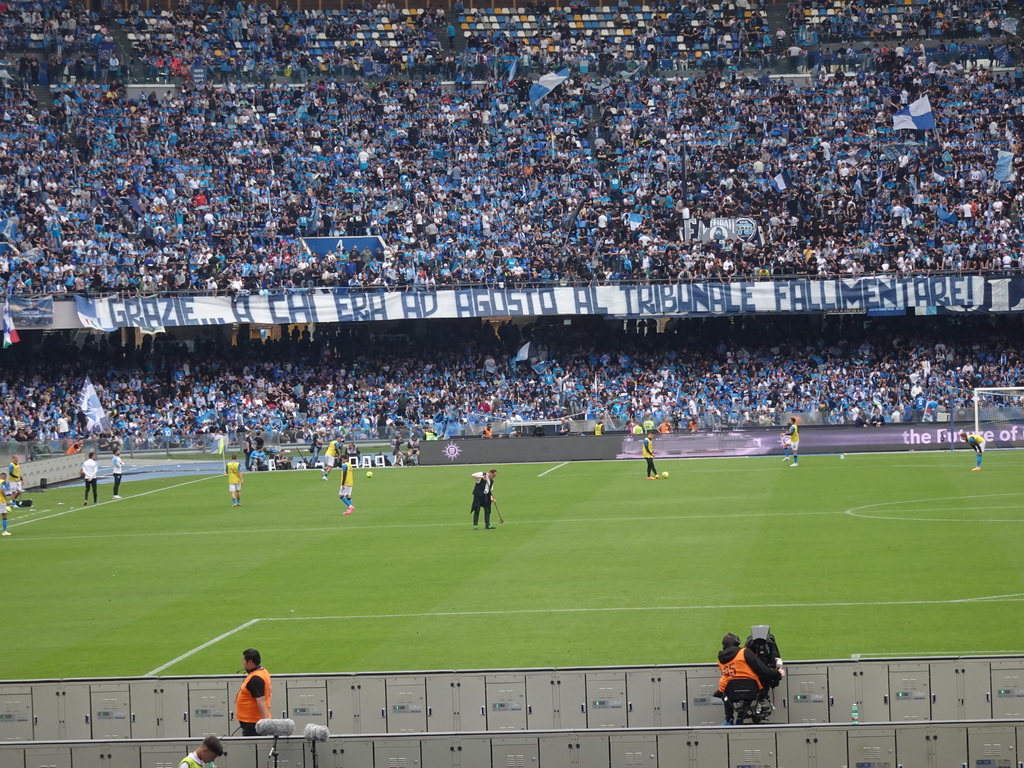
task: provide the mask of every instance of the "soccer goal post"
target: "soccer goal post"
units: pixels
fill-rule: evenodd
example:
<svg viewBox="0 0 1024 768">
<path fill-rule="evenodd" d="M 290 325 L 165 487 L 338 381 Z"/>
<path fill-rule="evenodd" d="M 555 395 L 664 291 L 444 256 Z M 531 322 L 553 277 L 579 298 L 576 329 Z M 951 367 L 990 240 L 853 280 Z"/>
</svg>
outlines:
<svg viewBox="0 0 1024 768">
<path fill-rule="evenodd" d="M 1019 448 L 1024 448 L 1024 387 L 983 387 L 973 389 L 974 429 L 977 434 L 985 430 L 995 433 L 996 443 L 1001 446 Z"/>
</svg>

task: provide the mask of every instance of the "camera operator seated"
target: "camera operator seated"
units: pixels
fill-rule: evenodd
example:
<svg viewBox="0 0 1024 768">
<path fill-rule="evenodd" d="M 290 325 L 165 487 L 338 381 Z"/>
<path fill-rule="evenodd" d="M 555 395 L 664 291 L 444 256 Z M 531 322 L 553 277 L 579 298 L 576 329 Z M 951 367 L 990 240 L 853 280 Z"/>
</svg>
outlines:
<svg viewBox="0 0 1024 768">
<path fill-rule="evenodd" d="M 784 674 L 784 670 L 769 669 L 750 648 L 741 647 L 739 636 L 733 633 L 726 633 L 722 640 L 722 649 L 718 655 L 718 663 L 721 673 L 718 690 L 714 695 L 723 700 L 725 708 L 725 720 L 722 725 L 731 725 L 735 723 L 734 703 L 730 699 L 729 685 L 736 682 L 736 688 L 744 685 L 738 681 L 750 680 L 753 684 L 747 684 L 753 693 L 753 685 L 756 685 L 756 695 L 760 695 L 765 689 L 777 686 Z"/>
<path fill-rule="evenodd" d="M 275 470 L 281 470 L 292 469 L 291 461 L 282 448 L 274 458 L 275 464 Z"/>
</svg>

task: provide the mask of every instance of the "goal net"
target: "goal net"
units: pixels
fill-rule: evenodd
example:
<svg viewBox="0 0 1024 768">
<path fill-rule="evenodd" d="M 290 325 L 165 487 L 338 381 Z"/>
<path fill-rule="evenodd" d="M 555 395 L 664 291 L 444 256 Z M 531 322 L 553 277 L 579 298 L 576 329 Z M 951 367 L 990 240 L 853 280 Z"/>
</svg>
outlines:
<svg viewBox="0 0 1024 768">
<path fill-rule="evenodd" d="M 973 400 L 974 408 L 974 429 L 976 433 L 991 432 L 993 447 L 1003 447 L 1024 448 L 1024 387 L 995 387 L 993 388 L 975 388 Z"/>
</svg>

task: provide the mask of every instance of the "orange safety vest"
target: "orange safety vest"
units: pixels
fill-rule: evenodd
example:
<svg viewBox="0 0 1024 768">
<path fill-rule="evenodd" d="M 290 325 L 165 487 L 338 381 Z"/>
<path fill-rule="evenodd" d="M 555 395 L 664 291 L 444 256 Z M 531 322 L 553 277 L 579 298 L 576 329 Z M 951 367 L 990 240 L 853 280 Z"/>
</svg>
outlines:
<svg viewBox="0 0 1024 768">
<path fill-rule="evenodd" d="M 235 706 L 236 720 L 245 723 L 255 723 L 263 718 L 255 699 L 247 689 L 247 684 L 253 676 L 259 676 L 265 683 L 265 700 L 268 713 L 272 714 L 271 703 L 271 681 L 270 674 L 261 667 L 249 672 L 236 697 Z"/>
<path fill-rule="evenodd" d="M 740 648 L 734 658 L 727 663 L 718 662 L 721 672 L 718 690 L 724 693 L 728 682 L 733 679 L 751 679 L 756 681 L 759 689 L 763 687 L 758 676 L 746 661 L 744 648 Z"/>
</svg>

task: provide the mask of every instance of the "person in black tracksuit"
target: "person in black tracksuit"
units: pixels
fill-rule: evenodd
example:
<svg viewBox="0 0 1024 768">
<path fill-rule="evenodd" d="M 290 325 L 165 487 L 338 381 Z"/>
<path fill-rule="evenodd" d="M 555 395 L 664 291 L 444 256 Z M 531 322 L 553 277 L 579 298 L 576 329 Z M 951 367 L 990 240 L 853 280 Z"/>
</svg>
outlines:
<svg viewBox="0 0 1024 768">
<path fill-rule="evenodd" d="M 473 503 L 471 509 L 473 516 L 473 530 L 478 528 L 480 510 L 483 509 L 484 513 L 485 529 L 495 529 L 490 523 L 491 503 L 494 499 L 492 492 L 494 480 L 497 473 L 497 469 L 492 469 L 486 472 L 473 473 L 472 477 L 476 480 L 473 490 Z"/>
</svg>

